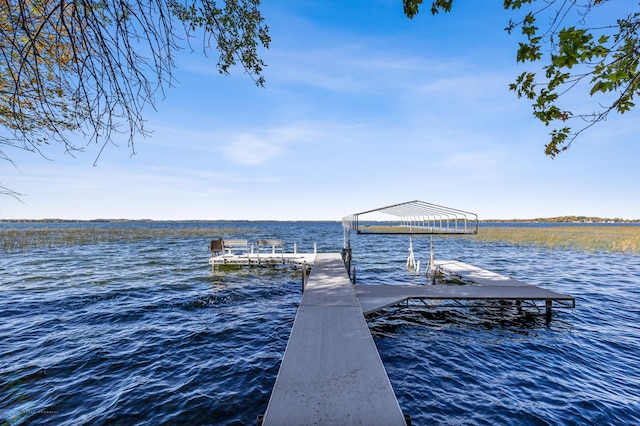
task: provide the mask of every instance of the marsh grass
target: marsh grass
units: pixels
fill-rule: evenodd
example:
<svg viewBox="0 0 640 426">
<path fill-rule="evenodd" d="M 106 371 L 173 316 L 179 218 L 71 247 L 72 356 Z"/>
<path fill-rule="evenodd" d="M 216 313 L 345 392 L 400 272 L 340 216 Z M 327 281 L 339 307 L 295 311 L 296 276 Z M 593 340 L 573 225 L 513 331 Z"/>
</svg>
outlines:
<svg viewBox="0 0 640 426">
<path fill-rule="evenodd" d="M 480 227 L 477 235 L 472 238 L 482 241 L 498 241 L 518 244 L 533 245 L 548 248 L 570 248 L 589 252 L 600 251 L 636 254 L 640 254 L 640 226 L 561 226 L 539 227 Z"/>
<path fill-rule="evenodd" d="M 202 237 L 206 245 L 211 238 L 223 236 L 256 231 L 252 229 L 232 228 L 169 228 L 147 227 L 130 227 L 98 228 L 87 227 L 85 228 L 50 228 L 0 229 L 0 251 L 9 252 L 19 252 L 42 248 L 83 245 L 137 242 L 161 238 L 170 239 L 178 239 L 188 237 Z"/>
</svg>

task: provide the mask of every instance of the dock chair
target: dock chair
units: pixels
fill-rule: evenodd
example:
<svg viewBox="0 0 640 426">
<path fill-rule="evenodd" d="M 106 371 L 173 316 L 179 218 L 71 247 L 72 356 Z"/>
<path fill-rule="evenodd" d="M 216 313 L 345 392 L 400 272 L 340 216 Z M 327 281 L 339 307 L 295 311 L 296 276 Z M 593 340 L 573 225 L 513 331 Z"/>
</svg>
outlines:
<svg viewBox="0 0 640 426">
<path fill-rule="evenodd" d="M 264 254 L 268 253 L 272 256 L 268 256 L 266 257 L 274 259 L 276 253 L 280 253 L 280 258 L 284 263 L 284 248 L 282 240 L 272 239 L 262 239 L 257 241 L 256 246 L 256 253 L 259 261 L 261 252 Z"/>
<path fill-rule="evenodd" d="M 243 255 L 249 258 L 249 247 L 247 239 L 223 239 L 223 256 L 232 255 Z"/>
<path fill-rule="evenodd" d="M 219 238 L 220 239 L 211 240 L 210 246 L 209 248 L 211 252 L 212 256 L 218 256 L 223 250 L 223 240 Z"/>
</svg>

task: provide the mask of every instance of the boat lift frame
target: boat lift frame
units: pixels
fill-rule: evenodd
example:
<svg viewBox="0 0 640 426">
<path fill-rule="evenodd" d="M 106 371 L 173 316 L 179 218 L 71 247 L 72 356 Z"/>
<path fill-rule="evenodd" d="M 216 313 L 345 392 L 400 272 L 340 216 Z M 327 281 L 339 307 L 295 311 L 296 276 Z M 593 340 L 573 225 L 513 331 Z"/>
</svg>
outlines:
<svg viewBox="0 0 640 426">
<path fill-rule="evenodd" d="M 368 285 L 358 286 L 358 296 L 365 315 L 405 302 L 408 308 L 410 300 L 417 299 L 422 303 L 426 300 L 434 302 L 447 301 L 468 307 L 487 307 L 482 302 L 514 302 L 519 311 L 525 303 L 540 311 L 545 310 L 547 320 L 551 320 L 551 311 L 554 301 L 557 307 L 575 308 L 575 297 L 557 293 L 457 261 L 434 261 L 433 235 L 455 235 L 468 234 L 475 235 L 479 232 L 477 214 L 415 200 L 375 209 L 343 217 L 344 240 L 342 257 L 352 282 L 356 285 L 355 266 L 351 272 L 352 253 L 350 243 L 350 236 L 352 229 L 358 234 L 388 234 L 409 235 L 409 255 L 406 266 L 418 276 L 421 264 L 415 261 L 412 240 L 412 235 L 431 235 L 431 252 L 426 271 L 427 278 L 431 274 L 431 284 L 435 284 L 438 271 L 447 273 L 469 283 L 461 286 L 450 286 L 430 285 L 424 286 L 406 285 L 384 286 Z M 379 214 L 374 220 L 370 217 L 377 213 L 395 216 L 395 223 L 381 219 Z M 367 220 L 361 219 L 365 215 L 370 215 Z"/>
<path fill-rule="evenodd" d="M 383 234 L 410 235 L 409 256 L 407 260 L 407 267 L 419 273 L 420 265 L 414 258 L 412 242 L 412 235 L 475 235 L 478 231 L 478 218 L 476 214 L 470 212 L 421 201 L 415 200 L 387 206 L 349 215 L 342 218 L 343 232 L 343 250 L 342 255 L 351 279 L 355 283 L 355 271 L 351 271 L 352 254 L 351 249 L 351 233 L 352 229 L 357 234 Z M 383 220 L 375 220 L 370 217 L 379 214 L 385 215 Z M 433 241 L 431 247 L 430 265 L 433 262 Z M 388 217 L 394 220 L 384 220 Z"/>
</svg>

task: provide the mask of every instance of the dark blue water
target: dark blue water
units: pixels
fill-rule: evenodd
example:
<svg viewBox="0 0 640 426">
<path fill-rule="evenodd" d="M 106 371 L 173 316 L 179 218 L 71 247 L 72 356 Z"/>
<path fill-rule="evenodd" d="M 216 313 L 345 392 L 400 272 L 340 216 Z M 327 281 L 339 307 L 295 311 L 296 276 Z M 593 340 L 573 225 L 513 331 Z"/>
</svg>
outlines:
<svg viewBox="0 0 640 426">
<path fill-rule="evenodd" d="M 315 240 L 319 251 L 340 251 L 344 239 L 340 223 L 264 223 L 223 224 L 152 224 L 156 227 L 212 227 L 210 236 L 166 236 L 148 240 L 59 247 L 4 254 L 0 257 L 0 424 L 255 424 L 256 415 L 264 413 L 301 296 L 299 271 L 240 271 L 212 275 L 207 260 L 207 240 L 218 236 L 217 226 L 236 226 L 241 230 L 233 238 L 279 238 L 303 251 L 311 251 Z M 542 249 L 456 238 L 434 239 L 437 259 L 456 259 L 576 297 L 576 310 L 556 310 L 548 324 L 543 316 L 503 314 L 481 309 L 423 309 L 371 318 L 369 324 L 403 410 L 418 424 L 640 424 L 640 256 Z M 422 283 L 427 278 L 410 276 L 404 268 L 409 239 L 396 236 L 351 236 L 359 283 Z M 428 257 L 428 238 L 414 239 L 415 256 L 425 264 Z M 98 228 L 116 224 L 89 224 Z M 127 224 L 144 228 L 147 224 Z"/>
</svg>

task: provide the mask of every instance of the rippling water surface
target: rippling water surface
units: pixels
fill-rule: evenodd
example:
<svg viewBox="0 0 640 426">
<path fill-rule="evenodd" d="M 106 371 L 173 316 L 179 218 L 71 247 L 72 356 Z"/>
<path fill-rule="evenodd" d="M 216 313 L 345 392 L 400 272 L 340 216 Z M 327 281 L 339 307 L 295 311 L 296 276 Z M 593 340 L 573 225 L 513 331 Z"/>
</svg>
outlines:
<svg viewBox="0 0 640 426">
<path fill-rule="evenodd" d="M 255 418 L 265 410 L 301 296 L 299 271 L 235 271 L 213 275 L 207 262 L 208 239 L 220 236 L 217 229 L 237 226 L 240 231 L 232 238 L 279 238 L 300 251 L 311 251 L 316 241 L 320 252 L 339 252 L 343 239 L 340 223 L 251 223 L 228 224 L 153 224 L 164 227 L 211 227 L 210 236 L 163 237 L 135 242 L 69 246 L 3 254 L 0 260 L 0 424 L 255 424 Z M 436 259 L 456 259 L 575 297 L 576 310 L 555 310 L 549 324 L 540 316 L 499 313 L 484 309 L 419 309 L 375 317 L 368 321 L 401 407 L 419 424 L 640 424 L 640 256 L 531 248 L 459 238 L 435 238 Z M 409 239 L 396 236 L 351 236 L 359 283 L 423 283 L 426 278 L 410 276 L 404 269 Z M 426 264 L 429 240 L 414 239 L 415 256 Z"/>
</svg>

